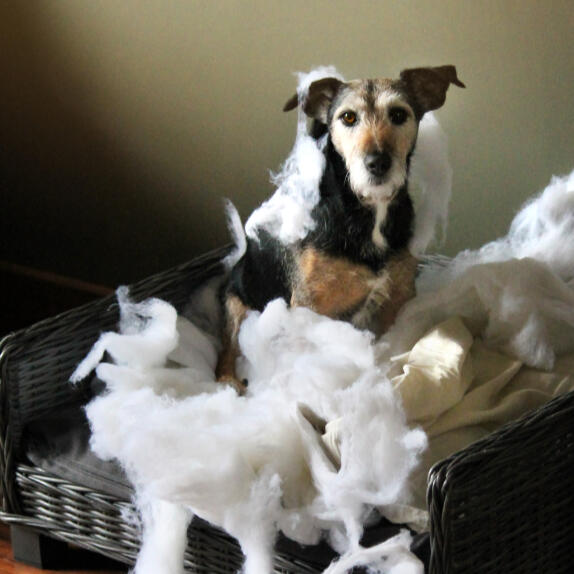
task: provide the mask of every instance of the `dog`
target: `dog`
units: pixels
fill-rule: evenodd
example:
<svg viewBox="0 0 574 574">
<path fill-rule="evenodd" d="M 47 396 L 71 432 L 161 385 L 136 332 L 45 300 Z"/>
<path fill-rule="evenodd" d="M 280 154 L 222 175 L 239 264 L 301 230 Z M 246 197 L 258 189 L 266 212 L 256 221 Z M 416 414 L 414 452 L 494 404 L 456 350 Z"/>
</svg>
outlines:
<svg viewBox="0 0 574 574">
<path fill-rule="evenodd" d="M 446 100 L 446 92 L 451 84 L 464 88 L 453 65 L 403 70 L 398 79 L 370 79 L 345 82 L 331 76 L 312 82 L 303 98 L 295 94 L 285 105 L 284 112 L 300 106 L 311 122 L 311 133 L 316 138 L 327 137 L 323 150 L 325 166 L 319 185 L 320 199 L 311 212 L 314 225 L 304 238 L 288 245 L 282 243 L 268 231 L 258 230 L 257 239 L 246 238 L 245 253 L 232 268 L 224 297 L 225 320 L 222 347 L 216 370 L 216 380 L 230 384 L 241 394 L 245 392 L 247 382 L 238 380 L 235 364 L 239 354 L 238 335 L 241 324 L 250 309 L 261 311 L 269 301 L 281 297 L 291 306 L 304 306 L 329 317 L 348 321 L 358 328 L 371 330 L 377 337 L 389 329 L 403 304 L 414 296 L 417 260 L 409 251 L 409 243 L 413 234 L 414 210 L 408 187 L 409 166 L 415 147 L 419 124 L 425 113 L 440 108 Z"/>
</svg>

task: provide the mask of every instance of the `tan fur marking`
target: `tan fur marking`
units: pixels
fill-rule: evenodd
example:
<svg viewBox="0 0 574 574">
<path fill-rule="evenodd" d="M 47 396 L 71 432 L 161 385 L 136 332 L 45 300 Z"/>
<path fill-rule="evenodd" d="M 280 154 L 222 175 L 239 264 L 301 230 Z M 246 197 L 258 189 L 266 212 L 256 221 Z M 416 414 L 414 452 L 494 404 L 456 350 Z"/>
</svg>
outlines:
<svg viewBox="0 0 574 574">
<path fill-rule="evenodd" d="M 356 145 L 356 151 L 361 153 L 365 155 L 373 152 L 379 148 L 379 142 L 382 140 L 376 136 L 371 129 L 363 129 L 360 133 L 357 138 Z"/>
<path fill-rule="evenodd" d="M 236 373 L 236 360 L 240 354 L 238 340 L 238 336 L 241 325 L 249 309 L 237 296 L 232 295 L 227 297 L 225 304 L 225 325 L 223 335 L 223 348 L 219 355 L 215 373 L 218 382 L 229 384 L 233 386 L 240 395 L 245 392 L 245 384 L 239 380 Z"/>
<path fill-rule="evenodd" d="M 397 138 L 392 126 L 380 120 L 375 119 L 364 123 L 365 126 L 358 130 L 356 147 L 356 151 L 360 152 L 364 155 L 378 151 L 389 150 L 393 150 L 396 145 L 396 141 L 401 139 Z"/>
<path fill-rule="evenodd" d="M 306 306 L 321 314 L 334 318 L 338 318 L 359 306 L 367 296 L 371 288 L 369 282 L 373 280 L 376 276 L 368 267 L 353 263 L 345 259 L 331 257 L 312 248 L 308 248 L 301 253 L 298 259 L 298 263 L 291 302 L 291 306 Z"/>
</svg>

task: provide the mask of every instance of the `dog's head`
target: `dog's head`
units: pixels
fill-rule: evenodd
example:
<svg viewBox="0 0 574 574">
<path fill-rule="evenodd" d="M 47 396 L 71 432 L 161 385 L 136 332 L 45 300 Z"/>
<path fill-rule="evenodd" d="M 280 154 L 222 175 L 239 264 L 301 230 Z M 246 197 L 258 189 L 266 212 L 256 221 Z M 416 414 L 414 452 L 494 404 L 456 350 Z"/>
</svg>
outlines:
<svg viewBox="0 0 574 574">
<path fill-rule="evenodd" d="M 349 174 L 349 182 L 352 190 L 364 203 L 375 203 L 388 198 L 406 182 L 409 158 L 415 146 L 419 122 L 426 112 L 437 109 L 444 104 L 448 87 L 451 83 L 460 87 L 465 85 L 457 79 L 455 66 L 403 70 L 398 79 L 357 80 L 348 82 L 328 77 L 313 82 L 300 102 L 296 95 L 288 101 L 283 110 L 288 111 L 300 105 L 308 116 L 326 126 L 334 147 L 344 160 Z"/>
</svg>

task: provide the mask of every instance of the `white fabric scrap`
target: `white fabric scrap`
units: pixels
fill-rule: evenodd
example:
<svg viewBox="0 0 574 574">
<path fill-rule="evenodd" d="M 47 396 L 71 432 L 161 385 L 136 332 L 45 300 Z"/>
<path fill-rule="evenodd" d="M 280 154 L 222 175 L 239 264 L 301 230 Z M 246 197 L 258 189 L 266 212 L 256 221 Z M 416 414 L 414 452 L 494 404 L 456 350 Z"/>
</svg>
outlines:
<svg viewBox="0 0 574 574">
<path fill-rule="evenodd" d="M 419 513 L 425 507 L 426 479 L 428 471 L 433 464 L 486 435 L 505 423 L 516 419 L 525 413 L 542 405 L 554 397 L 574 389 L 574 353 L 562 355 L 556 362 L 551 372 L 529 367 L 515 357 L 487 348 L 481 338 L 474 338 L 459 317 L 451 317 L 433 328 L 416 343 L 411 351 L 402 356 L 394 358 L 395 366 L 399 372 L 393 379 L 393 383 L 403 399 L 403 405 L 409 421 L 420 424 L 429 436 L 429 447 L 424 454 L 422 463 L 411 476 L 414 498 L 411 505 L 385 507 L 384 512 L 389 519 L 409 524 L 416 532 L 427 529 L 425 516 Z M 440 365 L 438 369 L 435 362 L 438 358 Z"/>
</svg>

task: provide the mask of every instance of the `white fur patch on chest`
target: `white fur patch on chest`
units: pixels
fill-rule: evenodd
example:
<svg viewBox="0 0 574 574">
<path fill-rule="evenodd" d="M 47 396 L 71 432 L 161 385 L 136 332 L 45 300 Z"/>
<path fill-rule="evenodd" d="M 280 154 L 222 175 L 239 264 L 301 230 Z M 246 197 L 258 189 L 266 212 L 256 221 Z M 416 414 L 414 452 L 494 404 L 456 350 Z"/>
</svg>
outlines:
<svg viewBox="0 0 574 574">
<path fill-rule="evenodd" d="M 372 233 L 372 241 L 379 249 L 384 249 L 388 246 L 385 238 L 382 232 L 382 228 L 387 216 L 388 208 L 390 201 L 388 198 L 377 202 L 373 207 L 375 211 L 375 221 Z"/>
</svg>

